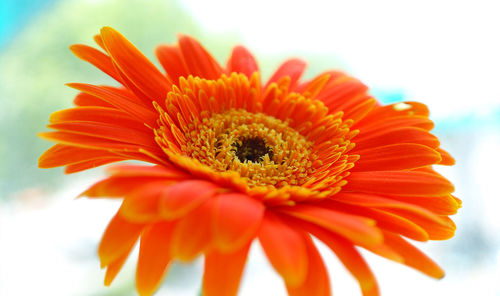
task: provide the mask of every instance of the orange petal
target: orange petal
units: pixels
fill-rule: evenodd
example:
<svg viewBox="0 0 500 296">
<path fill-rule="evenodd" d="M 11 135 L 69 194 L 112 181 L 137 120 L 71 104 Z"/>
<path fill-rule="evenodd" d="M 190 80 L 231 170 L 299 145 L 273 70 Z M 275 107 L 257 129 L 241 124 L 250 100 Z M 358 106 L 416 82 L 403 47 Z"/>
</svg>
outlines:
<svg viewBox="0 0 500 296">
<path fill-rule="evenodd" d="M 163 67 L 172 81 L 177 84 L 179 80 L 179 77 L 186 77 L 190 74 L 188 70 L 185 62 L 181 52 L 177 45 L 172 46 L 170 45 L 161 45 L 156 48 L 155 52 L 158 59 L 160 63 Z"/>
<path fill-rule="evenodd" d="M 111 262 L 110 262 L 106 268 L 104 283 L 105 286 L 110 286 L 112 282 L 121 269 L 133 248 L 133 245 L 131 245 L 128 251 L 127 251 L 122 255 L 118 258 Z"/>
<path fill-rule="evenodd" d="M 99 244 L 98 252 L 101 263 L 103 267 L 118 259 L 129 251 L 135 244 L 143 228 L 143 224 L 133 223 L 126 220 L 118 213 L 113 218 L 108 225 Z"/>
<path fill-rule="evenodd" d="M 292 90 L 297 83 L 300 78 L 305 70 L 307 64 L 303 60 L 297 59 L 289 59 L 280 65 L 278 69 L 274 73 L 268 81 L 264 89 L 266 89 L 272 82 L 277 82 L 281 79 L 286 76 L 290 77 L 290 85 L 289 89 Z"/>
<path fill-rule="evenodd" d="M 70 46 L 70 50 L 79 58 L 90 63 L 119 82 L 122 82 L 122 79 L 116 71 L 113 65 L 110 57 L 98 50 L 89 46 L 78 44 Z"/>
<path fill-rule="evenodd" d="M 241 46 L 234 47 L 230 57 L 227 63 L 227 70 L 229 73 L 234 72 L 242 73 L 246 75 L 249 79 L 253 73 L 259 71 L 259 68 L 257 62 L 253 56 L 245 47 Z"/>
<path fill-rule="evenodd" d="M 215 59 L 214 59 L 198 41 L 191 37 L 187 36 L 179 36 L 179 46 L 190 74 L 201 78 L 210 79 L 219 79 L 222 73 L 222 69 Z"/>
<path fill-rule="evenodd" d="M 323 203 L 323 206 L 355 215 L 368 218 L 376 221 L 376 226 L 381 229 L 387 230 L 396 233 L 400 234 L 418 241 L 425 241 L 429 240 L 429 236 L 423 228 L 410 220 L 397 215 L 379 209 L 371 208 L 370 207 L 361 205 L 358 206 L 346 204 L 340 198 L 338 202 L 334 201 L 330 201 Z M 362 244 L 363 248 L 368 245 Z"/>
<path fill-rule="evenodd" d="M 171 179 L 183 179 L 188 177 L 184 172 L 180 171 L 173 167 L 169 167 L 161 165 L 152 166 L 142 165 L 137 165 L 124 164 L 108 167 L 106 170 L 114 176 L 125 177 L 159 177 Z"/>
<path fill-rule="evenodd" d="M 214 208 L 215 204 L 212 199 L 209 199 L 201 205 L 189 213 L 184 217 L 180 219 L 175 228 L 172 235 L 171 251 L 172 257 L 188 263 L 211 246 L 212 240 L 212 228 Z"/>
<path fill-rule="evenodd" d="M 130 158 L 116 157 L 104 157 L 106 158 L 93 159 L 80 162 L 67 165 L 63 173 L 70 174 L 98 167 L 104 165 L 121 161 L 127 160 Z"/>
<path fill-rule="evenodd" d="M 105 157 L 116 156 L 116 154 L 103 150 L 87 149 L 76 147 L 60 144 L 56 144 L 43 153 L 40 157 L 37 165 L 41 168 L 50 168 L 55 167 L 81 162 L 87 160 L 96 159 Z"/>
<path fill-rule="evenodd" d="M 259 240 L 270 262 L 278 273 L 282 276 L 287 285 L 294 286 L 300 286 L 306 279 L 308 268 L 308 251 L 305 239 L 302 233 L 284 223 L 275 215 L 267 211 L 260 227 Z"/>
<path fill-rule="evenodd" d="M 367 149 L 353 152 L 360 155 L 360 159 L 355 164 L 351 171 L 375 171 L 402 170 L 413 169 L 439 163 L 442 160 L 440 154 L 433 149 L 423 145 L 407 143 L 400 144 L 395 144 Z"/>
<path fill-rule="evenodd" d="M 291 207 L 283 207 L 280 211 L 294 217 L 319 225 L 332 231 L 352 241 L 369 245 L 381 243 L 383 238 L 381 232 L 374 224 L 375 224 L 373 220 L 325 208 L 302 204 Z"/>
<path fill-rule="evenodd" d="M 131 221 L 138 222 L 144 222 L 142 223 L 153 221 L 160 219 L 159 201 L 161 196 L 164 194 L 166 188 L 170 187 L 172 181 L 164 180 L 158 180 L 160 181 L 149 182 L 141 186 L 137 187 L 126 195 L 121 207 L 120 210 L 121 215 Z"/>
<path fill-rule="evenodd" d="M 304 241 L 306 242 L 306 246 L 308 259 L 308 266 L 306 280 L 298 286 L 286 284 L 289 296 L 308 296 L 312 295 L 319 296 L 331 296 L 331 291 L 328 274 L 326 268 L 320 255 L 313 243 L 311 239 L 308 235 L 304 235 Z"/>
<path fill-rule="evenodd" d="M 68 86 L 86 93 L 99 98 L 117 108 L 122 110 L 138 119 L 146 124 L 150 126 L 155 126 L 158 115 L 153 111 L 144 107 L 141 103 L 134 102 L 129 98 L 121 93 L 108 88 L 88 84 L 76 83 L 69 83 Z"/>
<path fill-rule="evenodd" d="M 171 261 L 171 258 L 169 250 L 172 230 L 172 223 L 168 222 L 160 222 L 151 225 L 145 228 L 141 236 L 139 254 L 136 273 L 136 287 L 140 295 L 151 295 L 156 291 L 159 286 L 168 266 Z"/>
<path fill-rule="evenodd" d="M 407 101 L 405 102 L 400 102 L 376 108 L 360 122 L 359 121 L 359 125 L 363 125 L 366 123 L 379 122 L 391 117 L 408 116 L 429 116 L 429 111 L 426 105 L 418 102 Z"/>
<path fill-rule="evenodd" d="M 416 171 L 377 171 L 373 172 L 353 172 L 347 179 L 348 183 L 343 188 L 346 192 L 351 191 L 355 191 L 368 193 L 393 195 L 410 196 L 422 195 L 423 196 L 432 196 L 436 195 L 447 194 L 454 191 L 454 187 L 448 180 L 436 173 L 432 173 Z"/>
<path fill-rule="evenodd" d="M 360 134 L 370 134 L 385 130 L 389 130 L 404 127 L 417 127 L 429 131 L 434 127 L 434 123 L 426 116 L 421 116 L 414 115 L 410 116 L 399 116 L 386 118 L 382 118 L 378 121 L 363 121 L 363 124 L 357 124 L 351 128 L 357 128 L 360 130 Z"/>
<path fill-rule="evenodd" d="M 125 112 L 112 107 L 88 106 L 79 107 L 61 110 L 51 114 L 49 119 L 51 123 L 72 122 L 79 121 L 96 122 L 113 124 L 145 132 L 152 132 L 151 129 L 146 127 L 142 121 L 139 121 Z"/>
<path fill-rule="evenodd" d="M 415 127 L 397 127 L 393 129 L 383 129 L 369 133 L 363 133 L 363 132 L 356 136 L 354 141 L 356 145 L 352 152 L 361 150 L 394 144 L 408 143 L 412 143 L 424 145 L 434 149 L 438 148 L 440 144 L 439 139 L 424 129 Z"/>
<path fill-rule="evenodd" d="M 134 151 L 138 152 L 139 150 L 144 148 L 143 146 L 112 140 L 96 137 L 84 135 L 76 134 L 68 132 L 57 131 L 55 132 L 47 132 L 39 133 L 38 136 L 42 138 L 47 140 L 56 142 L 67 145 L 72 146 L 89 149 L 98 149 L 120 151 Z M 161 153 L 158 148 L 151 147 L 147 149 L 154 153 Z"/>
<path fill-rule="evenodd" d="M 81 92 L 74 98 L 73 103 L 77 106 L 96 106 L 103 107 L 114 108 L 114 106 L 96 97 L 83 92 Z"/>
<path fill-rule="evenodd" d="M 261 202 L 244 194 L 234 193 L 219 194 L 215 199 L 215 209 L 213 222 L 214 230 L 213 228 L 214 241 L 217 247 L 223 252 L 230 252 L 240 248 L 254 238 L 261 223 L 264 213 L 265 207 Z"/>
<path fill-rule="evenodd" d="M 336 255 L 344 265 L 358 281 L 364 296 L 374 296 L 379 295 L 379 289 L 375 277 L 366 262 L 355 248 L 353 244 L 339 236 L 320 228 L 316 228 L 312 234 L 328 246 Z"/>
<path fill-rule="evenodd" d="M 222 253 L 216 250 L 206 254 L 203 279 L 203 296 L 236 296 L 237 294 L 241 277 L 245 265 L 250 244 L 249 244 L 231 253 Z"/>
<path fill-rule="evenodd" d="M 114 63 L 127 78 L 141 91 L 152 100 L 161 100 L 165 99 L 171 85 L 166 76 L 161 73 L 136 47 L 121 34 L 112 28 L 104 26 L 101 30 L 101 37 L 106 49 Z"/>
<path fill-rule="evenodd" d="M 432 277 L 439 279 L 444 277 L 444 271 L 433 261 L 423 253 L 419 250 L 413 246 L 397 235 L 386 232 L 384 234 L 384 243 L 397 252 L 402 256 L 404 260 L 404 264 L 408 266 L 418 270 Z"/>
<path fill-rule="evenodd" d="M 146 132 L 120 126 L 118 122 L 113 124 L 97 122 L 62 122 L 60 123 L 55 123 L 47 125 L 48 128 L 54 129 L 79 135 L 89 136 L 128 143 L 142 146 L 146 149 L 156 149 L 158 146 L 154 139 L 154 135 L 152 131 Z"/>
<path fill-rule="evenodd" d="M 455 159 L 446 151 L 440 148 L 436 149 L 440 154 L 443 160 L 438 164 L 445 165 L 454 165 L 455 163 Z"/>
<path fill-rule="evenodd" d="M 164 190 L 160 199 L 160 211 L 162 216 L 166 219 L 176 219 L 185 215 L 197 207 L 215 194 L 219 187 L 212 182 L 201 180 L 187 180 L 170 186 Z"/>
</svg>

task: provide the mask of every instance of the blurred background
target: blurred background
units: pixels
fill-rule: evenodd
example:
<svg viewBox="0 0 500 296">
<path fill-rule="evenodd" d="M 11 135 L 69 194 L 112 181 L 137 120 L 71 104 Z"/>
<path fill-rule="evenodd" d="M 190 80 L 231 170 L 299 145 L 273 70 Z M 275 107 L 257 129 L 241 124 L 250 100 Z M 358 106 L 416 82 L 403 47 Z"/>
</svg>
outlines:
<svg viewBox="0 0 500 296">
<path fill-rule="evenodd" d="M 36 165 L 38 156 L 52 144 L 37 138 L 36 133 L 44 130 L 50 113 L 70 106 L 75 92 L 62 84 L 69 82 L 114 83 L 100 71 L 71 55 L 68 46 L 75 43 L 93 44 L 92 37 L 104 25 L 112 26 L 121 32 L 152 60 L 155 45 L 174 42 L 178 32 L 197 37 L 223 64 L 234 44 L 244 44 L 256 54 L 265 78 L 286 57 L 301 57 L 309 62 L 308 77 L 330 68 L 341 69 L 359 78 L 371 87 L 372 93 L 384 103 L 405 100 L 418 100 L 428 105 L 443 147 L 457 159 L 457 166 L 438 169 L 456 184 L 456 196 L 463 200 L 463 207 L 454 218 L 458 227 L 456 236 L 449 241 L 418 244 L 448 272 L 444 279 L 436 281 L 407 268 L 368 254 L 367 258 L 377 276 L 383 295 L 500 295 L 500 220 L 499 215 L 500 117 L 500 5 L 498 1 L 263 1 L 200 0 L 186 1 L 147 0 L 0 0 L 0 295 L 135 295 L 134 282 L 135 255 L 128 262 L 111 287 L 103 287 L 104 273 L 99 267 L 96 250 L 99 239 L 107 223 L 119 206 L 114 202 L 73 198 L 103 175 L 102 168 L 75 175 L 63 175 L 62 169 L 40 170 Z M 239 295 L 286 295 L 284 286 L 256 245 L 252 248 Z M 197 261 L 190 265 L 174 265 L 158 295 L 198 295 L 203 262 Z M 335 295 L 360 295 L 357 284 L 331 253 L 322 248 L 328 266 Z"/>
</svg>

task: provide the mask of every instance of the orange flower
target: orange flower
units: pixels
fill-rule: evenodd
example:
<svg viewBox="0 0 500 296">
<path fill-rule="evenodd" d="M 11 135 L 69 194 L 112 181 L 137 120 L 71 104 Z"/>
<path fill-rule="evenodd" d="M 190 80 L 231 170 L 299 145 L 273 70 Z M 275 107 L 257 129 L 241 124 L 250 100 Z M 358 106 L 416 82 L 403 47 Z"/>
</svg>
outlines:
<svg viewBox="0 0 500 296">
<path fill-rule="evenodd" d="M 454 159 L 440 148 L 439 140 L 429 132 L 433 127 L 425 105 L 413 101 L 382 106 L 367 93 L 367 87 L 355 79 L 339 72 L 329 71 L 309 81 L 300 80 L 306 64 L 298 59 L 287 60 L 262 86 L 257 63 L 248 50 L 240 46 L 234 48 L 226 66 L 222 67 L 193 37 L 181 36 L 177 45 L 160 45 L 155 52 L 166 73 L 160 71 L 126 39 L 112 28 L 104 27 L 94 40 L 105 52 L 83 45 L 73 45 L 71 49 L 75 55 L 97 67 L 120 83 L 119 87 L 73 83 L 68 85 L 80 91 L 74 101 L 77 107 L 52 113 L 48 127 L 56 131 L 43 133 L 41 137 L 58 143 L 40 157 L 39 166 L 43 168 L 66 166 L 67 174 L 122 160 L 141 160 L 155 165 L 122 165 L 109 167 L 110 176 L 89 188 L 82 194 L 92 198 L 110 197 L 123 198 L 123 203 L 105 231 L 98 251 L 102 266 L 106 268 L 105 284 L 110 285 L 138 239 L 140 245 L 136 276 L 137 289 L 141 295 L 153 294 L 172 260 L 190 261 L 204 254 L 203 296 L 236 295 L 250 245 L 257 238 L 271 264 L 282 277 L 290 295 L 330 295 L 331 291 L 324 263 L 311 238 L 315 237 L 327 245 L 359 282 L 363 295 L 379 295 L 378 287 L 373 274 L 356 247 L 360 247 L 381 256 L 409 266 L 435 278 L 443 278 L 444 272 L 440 267 L 402 237 L 420 241 L 449 239 L 454 235 L 455 225 L 449 218 L 460 206 L 460 200 L 451 195 L 454 189 L 451 183 L 432 169 L 434 164 L 453 165 Z"/>
</svg>

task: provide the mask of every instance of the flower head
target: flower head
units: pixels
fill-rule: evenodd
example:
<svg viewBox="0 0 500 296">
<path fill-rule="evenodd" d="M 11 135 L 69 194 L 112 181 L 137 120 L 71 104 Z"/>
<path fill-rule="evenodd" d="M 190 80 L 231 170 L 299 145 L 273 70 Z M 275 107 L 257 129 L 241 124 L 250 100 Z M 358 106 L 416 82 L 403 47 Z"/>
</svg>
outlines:
<svg viewBox="0 0 500 296">
<path fill-rule="evenodd" d="M 328 71 L 308 81 L 300 80 L 306 66 L 302 60 L 292 59 L 282 64 L 267 82 L 262 83 L 256 60 L 244 47 L 236 46 L 224 68 L 193 38 L 181 36 L 176 45 L 160 45 L 155 52 L 166 73 L 159 70 L 126 39 L 112 28 L 106 27 L 94 38 L 103 51 L 83 45 L 72 45 L 71 51 L 117 80 L 119 87 L 72 83 L 68 85 L 80 91 L 74 101 L 76 107 L 52 113 L 48 127 L 56 131 L 42 133 L 41 137 L 58 143 L 40 157 L 39 166 L 43 168 L 65 166 L 67 174 L 123 160 L 140 160 L 154 165 L 117 165 L 109 167 L 110 176 L 82 193 L 91 198 L 111 197 L 123 199 L 122 205 L 107 227 L 99 247 L 100 264 L 106 268 L 105 284 L 110 285 L 138 239 L 140 243 L 135 285 L 141 295 L 154 294 L 172 260 L 189 261 L 204 254 L 203 296 L 236 295 L 251 242 L 258 240 L 273 267 L 282 277 L 290 295 L 330 295 L 331 291 L 324 263 L 311 238 L 315 237 L 327 245 L 359 282 L 363 295 L 378 295 L 378 287 L 373 274 L 356 247 L 361 247 L 378 255 L 409 266 L 435 278 L 441 278 L 444 274 L 441 268 L 402 237 L 420 241 L 448 239 L 454 235 L 455 225 L 447 216 L 456 213 L 461 201 L 450 194 L 455 190 L 451 183 L 432 169 L 432 164 L 453 165 L 454 159 L 440 147 L 439 140 L 429 132 L 433 127 L 425 105 L 413 101 L 383 106 L 367 93 L 367 87 L 357 80 L 340 72 Z"/>
</svg>

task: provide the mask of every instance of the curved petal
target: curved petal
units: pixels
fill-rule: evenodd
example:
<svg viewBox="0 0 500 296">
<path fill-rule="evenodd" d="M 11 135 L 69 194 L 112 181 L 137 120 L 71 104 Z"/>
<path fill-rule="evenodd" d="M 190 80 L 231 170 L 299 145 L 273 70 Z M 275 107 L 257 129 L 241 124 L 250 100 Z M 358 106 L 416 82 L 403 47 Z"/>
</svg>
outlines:
<svg viewBox="0 0 500 296">
<path fill-rule="evenodd" d="M 306 67 L 306 63 L 302 60 L 293 58 L 295 59 L 290 59 L 282 63 L 274 73 L 268 81 L 264 89 L 267 89 L 270 84 L 274 82 L 278 82 L 282 78 L 286 76 L 290 77 L 290 85 L 288 89 L 293 90 L 297 83 L 300 78 L 304 72 Z"/>
<path fill-rule="evenodd" d="M 259 68 L 257 62 L 253 56 L 245 47 L 241 46 L 235 46 L 227 63 L 227 72 L 231 73 L 232 72 L 236 72 L 245 74 L 249 79 L 253 73 L 259 71 Z"/>
<path fill-rule="evenodd" d="M 267 211 L 260 227 L 259 238 L 260 242 L 270 262 L 278 273 L 282 276 L 287 285 L 294 286 L 300 286 L 306 279 L 308 267 L 308 251 L 307 244 L 302 233 L 284 223 L 275 215 Z"/>
<path fill-rule="evenodd" d="M 448 194 L 454 191 L 454 187 L 448 180 L 436 173 L 423 172 L 419 171 L 376 171 L 372 172 L 353 172 L 347 179 L 348 183 L 343 188 L 346 192 L 351 191 L 355 191 L 378 194 L 409 196 L 414 196 L 418 195 L 427 196 L 432 196 L 444 194 Z"/>
<path fill-rule="evenodd" d="M 244 194 L 236 193 L 227 193 L 216 196 L 215 203 L 213 225 L 213 230 L 214 242 L 221 252 L 230 252 L 239 249 L 255 237 L 263 217 L 265 208 L 261 202 Z"/>
<path fill-rule="evenodd" d="M 370 245 L 381 243 L 383 238 L 381 232 L 375 225 L 373 220 L 321 207 L 303 204 L 292 207 L 283 207 L 280 211 L 294 217 L 319 225 L 343 236 L 354 242 Z"/>
<path fill-rule="evenodd" d="M 135 244 L 144 226 L 143 224 L 136 223 L 132 223 L 123 218 L 118 212 L 109 223 L 104 233 L 98 248 L 98 254 L 103 267 L 108 265 L 128 252 Z"/>
<path fill-rule="evenodd" d="M 238 291 L 240 281 L 246 261 L 250 244 L 249 244 L 231 253 L 222 253 L 216 250 L 206 254 L 205 257 L 205 263 L 203 279 L 203 296 L 236 296 Z"/>
<path fill-rule="evenodd" d="M 418 249 L 407 242 L 403 239 L 397 235 L 386 232 L 384 234 L 384 243 L 397 252 L 402 256 L 404 260 L 403 264 L 413 268 L 420 271 L 425 274 L 432 277 L 439 279 L 444 277 L 444 271 L 433 261 Z"/>
<path fill-rule="evenodd" d="M 170 251 L 173 258 L 186 262 L 188 262 L 195 258 L 204 251 L 208 250 L 212 243 L 212 231 L 213 215 L 215 204 L 212 199 L 208 199 L 208 200 L 179 220 L 173 231 Z"/>
<path fill-rule="evenodd" d="M 170 245 L 170 241 L 173 225 L 169 222 L 160 222 L 147 226 L 143 231 L 141 236 L 139 254 L 136 273 L 136 286 L 140 295 L 151 295 L 156 291 L 159 286 L 168 266 L 171 261 L 171 258 L 169 250 Z"/>
<path fill-rule="evenodd" d="M 203 180 L 187 180 L 170 186 L 164 190 L 160 199 L 160 215 L 166 219 L 174 219 L 182 217 L 194 209 L 213 196 L 219 188 L 217 185 L 212 182 Z"/>
<path fill-rule="evenodd" d="M 304 282 L 297 286 L 287 284 L 287 289 L 289 296 L 308 296 L 312 295 L 319 296 L 331 296 L 331 290 L 328 274 L 326 268 L 320 255 L 313 243 L 311 239 L 308 235 L 304 235 L 304 241 L 306 242 L 306 246 L 308 259 L 308 266 L 307 275 Z"/>
<path fill-rule="evenodd" d="M 90 63 L 117 81 L 122 83 L 122 80 L 118 73 L 115 70 L 110 57 L 98 50 L 89 46 L 84 45 L 80 44 L 76 44 L 71 46 L 70 45 L 70 50 L 79 58 Z"/>
<path fill-rule="evenodd" d="M 179 47 L 183 55 L 185 62 L 190 74 L 201 78 L 210 79 L 218 79 L 221 75 L 223 71 L 219 64 L 217 62 L 206 50 L 198 41 L 191 37 L 187 36 L 179 36 Z"/>
<path fill-rule="evenodd" d="M 177 45 L 161 45 L 156 48 L 155 53 L 160 63 L 170 78 L 176 85 L 179 81 L 179 77 L 186 77 L 190 74 L 188 70 L 181 51 Z"/>
<path fill-rule="evenodd" d="M 360 159 L 356 162 L 354 167 L 350 171 L 354 172 L 359 171 L 379 171 L 404 170 L 413 169 L 430 165 L 441 163 L 441 156 L 437 151 L 424 145 L 407 143 L 401 143 L 377 147 L 359 151 L 353 152 L 360 155 Z"/>
<path fill-rule="evenodd" d="M 164 180 L 157 180 L 159 181 L 149 182 L 144 184 L 127 193 L 120 209 L 120 213 L 130 221 L 141 222 L 145 223 L 146 222 L 155 221 L 161 218 L 159 206 L 160 196 L 162 196 L 167 188 L 171 185 L 172 181 Z"/>
<path fill-rule="evenodd" d="M 105 27 L 101 29 L 101 37 L 106 49 L 114 63 L 127 78 L 141 91 L 152 100 L 164 100 L 171 84 L 168 80 L 166 76 L 161 73 L 136 47 L 121 34 L 115 30 L 109 27 Z"/>
<path fill-rule="evenodd" d="M 130 249 L 121 256 L 110 263 L 108 265 L 106 268 L 104 283 L 105 286 L 110 286 L 117 274 L 118 274 L 133 248 L 131 245 Z"/>
</svg>

